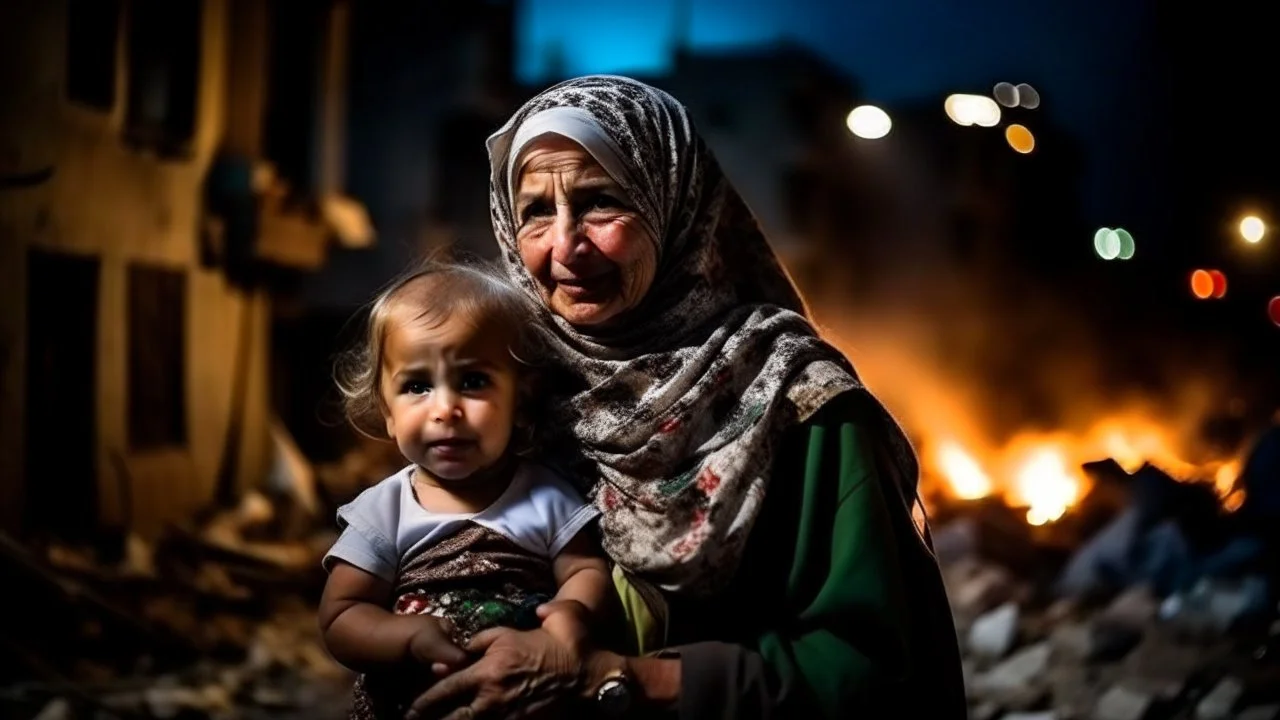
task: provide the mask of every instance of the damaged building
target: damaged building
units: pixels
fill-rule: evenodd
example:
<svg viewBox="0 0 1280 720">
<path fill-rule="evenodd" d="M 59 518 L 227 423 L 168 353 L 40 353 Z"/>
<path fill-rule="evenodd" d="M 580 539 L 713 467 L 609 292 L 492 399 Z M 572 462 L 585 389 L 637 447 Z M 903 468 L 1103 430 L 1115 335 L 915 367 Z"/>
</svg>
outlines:
<svg viewBox="0 0 1280 720">
<path fill-rule="evenodd" d="M 128 529 L 147 535 L 218 500 L 228 500 L 266 474 L 273 460 L 268 355 L 273 296 L 324 264 L 328 248 L 338 241 L 361 246 L 372 239 L 359 203 L 343 195 L 346 2 L 290 4 L 229 0 L 67 1 L 15 4 L 4 9 L 6 96 L 0 138 L 4 188 L 0 192 L 0 366 L 4 401 L 0 429 L 0 520 L 10 532 L 45 531 L 68 538 Z"/>
</svg>

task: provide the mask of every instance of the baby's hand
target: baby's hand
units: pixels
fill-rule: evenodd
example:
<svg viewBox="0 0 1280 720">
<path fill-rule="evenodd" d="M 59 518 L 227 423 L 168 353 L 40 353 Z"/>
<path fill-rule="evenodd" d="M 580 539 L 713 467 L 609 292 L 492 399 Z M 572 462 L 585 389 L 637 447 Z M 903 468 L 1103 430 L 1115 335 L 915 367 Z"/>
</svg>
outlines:
<svg viewBox="0 0 1280 720">
<path fill-rule="evenodd" d="M 542 621 L 542 628 L 558 641 L 568 646 L 577 648 L 583 646 L 589 637 L 590 611 L 582 602 L 575 600 L 555 600 L 537 607 L 537 615 Z"/>
<path fill-rule="evenodd" d="M 421 622 L 421 626 L 409 637 L 409 656 L 416 662 L 429 666 L 436 675 L 445 675 L 463 666 L 467 660 L 467 654 L 455 645 L 451 639 L 452 624 L 446 620 L 427 615 L 413 616 Z"/>
</svg>

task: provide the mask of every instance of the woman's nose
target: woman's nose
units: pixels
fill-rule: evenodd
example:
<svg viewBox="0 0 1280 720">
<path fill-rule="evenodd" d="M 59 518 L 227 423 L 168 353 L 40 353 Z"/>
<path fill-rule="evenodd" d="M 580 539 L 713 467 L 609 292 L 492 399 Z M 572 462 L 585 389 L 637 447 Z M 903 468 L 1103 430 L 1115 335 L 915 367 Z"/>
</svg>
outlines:
<svg viewBox="0 0 1280 720">
<path fill-rule="evenodd" d="M 558 264 L 565 265 L 590 252 L 590 241 L 582 231 L 578 218 L 574 216 L 571 206 L 566 203 L 558 203 L 554 225 L 552 229 L 552 260 Z"/>
</svg>

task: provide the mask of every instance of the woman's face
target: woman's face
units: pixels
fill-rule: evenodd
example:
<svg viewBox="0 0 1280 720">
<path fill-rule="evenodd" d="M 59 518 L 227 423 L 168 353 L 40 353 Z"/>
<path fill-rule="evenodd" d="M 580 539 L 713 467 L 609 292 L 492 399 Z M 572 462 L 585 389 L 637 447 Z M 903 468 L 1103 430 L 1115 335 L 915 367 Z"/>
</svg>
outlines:
<svg viewBox="0 0 1280 720">
<path fill-rule="evenodd" d="M 562 136 L 550 135 L 533 141 L 524 154 L 516 186 L 515 211 L 517 228 L 516 239 L 523 263 L 539 285 L 544 301 L 551 310 L 576 326 L 602 326 L 640 303 L 653 281 L 656 264 L 655 242 L 619 185 L 606 172 L 579 144 Z"/>
</svg>

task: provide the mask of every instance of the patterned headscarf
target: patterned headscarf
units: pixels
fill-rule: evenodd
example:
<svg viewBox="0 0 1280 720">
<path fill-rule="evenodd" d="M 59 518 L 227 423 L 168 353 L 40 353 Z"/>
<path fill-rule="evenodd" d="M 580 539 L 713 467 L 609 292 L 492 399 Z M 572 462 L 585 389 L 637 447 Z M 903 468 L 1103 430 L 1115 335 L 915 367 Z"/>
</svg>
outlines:
<svg viewBox="0 0 1280 720">
<path fill-rule="evenodd" d="M 817 335 L 796 288 L 770 248 L 757 223 L 693 127 L 684 107 L 667 93 L 634 80 L 615 76 L 587 76 L 563 82 L 530 99 L 488 142 L 491 169 L 490 210 L 505 269 L 544 308 L 537 283 L 524 266 L 517 249 L 513 193 L 521 150 L 545 130 L 572 138 L 588 150 L 622 188 L 657 242 L 657 270 L 645 298 L 604 332 L 576 327 L 548 311 L 544 318 L 556 360 L 573 387 L 560 388 L 542 425 L 550 431 L 548 447 L 586 485 L 600 511 L 606 552 L 626 570 L 668 590 L 702 595 L 721 589 L 734 574 L 768 488 L 776 446 L 786 430 L 805 420 L 836 394 L 862 386 L 845 357 Z M 915 500 L 915 457 L 896 423 L 885 413 L 888 441 L 884 449 L 908 502 Z"/>
</svg>

